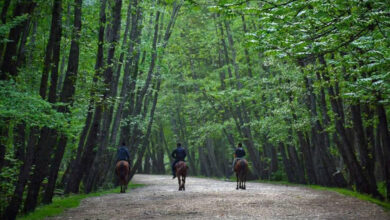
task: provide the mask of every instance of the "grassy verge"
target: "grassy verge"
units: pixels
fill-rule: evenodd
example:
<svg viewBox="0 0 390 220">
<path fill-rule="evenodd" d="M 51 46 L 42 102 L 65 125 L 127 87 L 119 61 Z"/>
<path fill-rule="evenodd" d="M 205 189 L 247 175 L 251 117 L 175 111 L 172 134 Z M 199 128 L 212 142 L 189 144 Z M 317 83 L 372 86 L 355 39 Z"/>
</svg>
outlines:
<svg viewBox="0 0 390 220">
<path fill-rule="evenodd" d="M 290 183 L 286 181 L 270 181 L 258 180 L 260 181 L 255 181 L 257 182 L 273 184 L 280 185 L 294 186 L 307 187 L 318 190 L 323 190 L 336 192 L 341 194 L 344 195 L 357 198 L 364 201 L 368 201 L 372 203 L 376 204 L 384 208 L 385 211 L 390 211 L 390 202 L 387 202 L 376 199 L 371 196 L 364 194 L 358 193 L 358 192 L 343 188 L 327 187 L 315 185 L 310 185 L 298 184 Z"/>
<path fill-rule="evenodd" d="M 54 197 L 52 203 L 48 205 L 39 206 L 35 211 L 24 216 L 18 216 L 17 219 L 20 220 L 38 220 L 53 216 L 59 215 L 67 209 L 72 208 L 79 206 L 81 200 L 85 198 L 92 197 L 101 196 L 107 194 L 115 193 L 119 193 L 120 189 L 116 188 L 104 191 L 96 192 L 88 194 L 75 194 L 67 196 L 61 197 Z M 127 189 L 131 189 L 144 186 L 143 184 L 129 184 Z"/>
<path fill-rule="evenodd" d="M 368 195 L 359 193 L 348 189 L 340 188 L 325 187 L 316 185 L 309 185 L 309 187 L 314 189 L 321 190 L 332 191 L 337 192 L 344 195 L 358 198 L 358 199 L 371 202 L 383 207 L 386 211 L 390 211 L 390 202 L 387 202 L 376 199 Z"/>
</svg>

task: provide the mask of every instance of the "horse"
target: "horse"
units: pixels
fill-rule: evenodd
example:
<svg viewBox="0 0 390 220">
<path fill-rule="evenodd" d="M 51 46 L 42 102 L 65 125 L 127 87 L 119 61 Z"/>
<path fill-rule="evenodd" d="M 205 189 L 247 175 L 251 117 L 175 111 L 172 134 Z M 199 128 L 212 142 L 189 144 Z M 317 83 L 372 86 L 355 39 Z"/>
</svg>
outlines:
<svg viewBox="0 0 390 220">
<path fill-rule="evenodd" d="M 129 173 L 130 169 L 129 168 L 130 166 L 128 162 L 124 160 L 120 160 L 122 161 L 118 161 L 116 164 L 115 172 L 119 179 L 119 184 L 121 188 L 120 193 L 125 193 L 126 189 L 127 189 Z"/>
<path fill-rule="evenodd" d="M 235 165 L 234 170 L 236 173 L 237 182 L 237 186 L 236 189 L 246 189 L 246 184 L 245 186 L 246 180 L 246 178 L 248 170 L 248 164 L 246 160 L 245 159 L 241 159 L 237 161 Z"/>
<path fill-rule="evenodd" d="M 187 174 L 188 167 L 184 161 L 178 161 L 175 166 L 176 173 L 177 179 L 178 177 L 179 191 L 185 191 L 185 181 Z"/>
</svg>

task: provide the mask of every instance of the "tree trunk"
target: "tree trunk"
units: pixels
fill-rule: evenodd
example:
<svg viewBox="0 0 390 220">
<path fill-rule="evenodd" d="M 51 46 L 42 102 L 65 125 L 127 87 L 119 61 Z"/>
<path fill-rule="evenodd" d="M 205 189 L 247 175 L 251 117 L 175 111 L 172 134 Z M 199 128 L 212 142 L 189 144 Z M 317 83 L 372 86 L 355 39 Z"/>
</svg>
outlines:
<svg viewBox="0 0 390 220">
<path fill-rule="evenodd" d="M 6 24 L 7 13 L 11 0 L 4 0 L 3 7 L 1 12 L 0 19 L 2 22 L 2 24 Z"/>
<path fill-rule="evenodd" d="M 387 200 L 390 200 L 390 137 L 389 133 L 388 128 L 386 113 L 384 106 L 379 102 L 378 101 L 377 107 L 377 111 L 379 123 L 378 127 L 379 127 L 380 136 L 382 140 L 382 149 L 385 167 L 384 166 L 385 174 L 386 188 L 387 196 L 386 194 Z M 378 96 L 378 100 L 381 100 L 380 96 L 379 98 Z"/>
<path fill-rule="evenodd" d="M 304 170 L 301 161 L 299 157 L 298 159 L 298 155 L 294 146 L 290 145 L 287 145 L 289 161 L 290 161 L 290 165 L 292 166 L 292 170 L 294 178 L 294 181 L 295 183 L 304 184 L 306 183 Z"/>
<path fill-rule="evenodd" d="M 328 163 L 332 164 L 331 166 L 327 166 L 328 170 L 328 172 L 332 173 L 332 177 L 337 187 L 346 187 L 347 183 L 344 177 L 341 172 L 342 167 L 336 168 L 334 158 L 330 155 L 329 151 L 330 145 L 330 140 L 328 132 L 324 129 L 325 130 L 322 130 L 320 136 L 325 147 L 326 156 L 327 156 L 329 162 Z M 328 114 L 328 110 L 327 106 L 325 93 L 324 88 L 322 85 L 320 88 L 320 100 L 319 104 L 322 116 L 322 119 L 324 128 L 325 128 L 329 127 L 331 122 L 330 118 Z M 319 72 L 316 72 L 317 79 L 320 81 L 322 80 Z"/>
<path fill-rule="evenodd" d="M 11 29 L 8 38 L 9 42 L 5 45 L 5 51 L 1 67 L 1 71 L 0 80 L 7 80 L 11 77 L 15 77 L 17 74 L 17 61 L 15 58 L 18 52 L 18 45 L 23 31 L 28 24 L 29 19 L 28 18 L 23 22 L 22 22 Z M 22 0 L 24 1 L 18 2 L 13 13 L 13 17 L 17 17 L 26 14 L 29 16 L 31 16 L 36 6 L 35 2 L 27 0 Z"/>
<path fill-rule="evenodd" d="M 204 147 L 200 146 L 199 148 L 198 146 L 198 151 L 200 163 L 200 174 L 205 176 L 210 177 L 211 175 L 210 171 L 211 171 L 209 164 L 209 162 L 206 158 L 206 156 L 204 152 Z"/>
<path fill-rule="evenodd" d="M 6 24 L 7 18 L 7 14 L 10 4 L 11 0 L 4 0 L 3 7 L 1 11 L 0 18 L 0 19 L 3 25 Z M 4 57 L 3 56 L 4 43 L 0 43 L 0 58 Z"/>
<path fill-rule="evenodd" d="M 73 35 L 69 55 L 68 66 L 67 71 L 65 76 L 64 85 L 60 95 L 60 101 L 67 104 L 58 108 L 59 112 L 70 112 L 70 107 L 73 103 L 73 98 L 75 91 L 75 86 L 77 77 L 79 61 L 79 43 L 81 28 L 81 14 L 82 0 L 75 0 L 74 18 L 74 22 Z M 40 137 L 51 137 L 44 139 L 47 140 L 39 144 L 41 151 L 38 155 L 39 155 L 39 159 L 36 163 L 36 170 L 40 170 L 36 174 L 35 172 L 29 187 L 29 192 L 25 202 L 24 210 L 27 212 L 34 210 L 37 204 L 37 198 L 39 191 L 40 185 L 43 179 L 48 172 L 47 167 L 47 161 L 49 160 L 50 152 L 48 149 L 54 145 L 54 143 L 57 139 L 58 133 L 53 130 L 47 132 L 43 130 L 44 134 Z M 52 97 L 54 97 L 56 86 L 57 85 L 53 85 L 51 92 L 53 93 Z M 60 143 L 66 145 L 66 138 L 64 143 Z M 45 150 L 45 146 L 49 148 Z M 59 161 L 60 163 L 62 156 Z"/>
<path fill-rule="evenodd" d="M 17 125 L 15 130 L 14 131 L 14 140 L 15 152 L 14 157 L 19 160 L 22 161 L 24 161 L 25 153 L 25 143 L 26 139 L 25 137 L 26 125 L 24 122 Z M 1 167 L 0 165 L 0 169 L 1 171 Z M 5 136 L 4 134 L 3 138 Z"/>
<path fill-rule="evenodd" d="M 279 143 L 279 150 L 281 154 L 283 163 L 287 177 L 288 181 L 291 182 L 295 182 L 295 179 L 293 173 L 293 168 L 291 164 L 289 159 L 288 159 L 286 154 L 285 145 L 283 143 Z"/>
<path fill-rule="evenodd" d="M 364 172 L 367 173 L 367 177 L 369 182 L 371 186 L 375 186 L 377 189 L 377 185 L 373 168 L 374 162 L 372 158 L 370 160 L 369 155 L 370 153 L 372 156 L 372 152 L 369 150 L 367 138 L 366 138 L 363 126 L 362 118 L 361 114 L 360 103 L 356 104 L 351 105 L 351 109 L 353 126 L 353 130 L 354 130 L 358 148 L 359 152 L 360 163 L 362 167 Z"/>
<path fill-rule="evenodd" d="M 62 31 L 61 25 L 62 26 L 62 0 L 54 0 L 53 4 L 52 19 L 51 30 L 48 45 L 46 49 L 45 63 L 42 78 L 47 77 L 49 72 L 51 66 L 51 80 L 48 99 L 50 103 L 55 103 L 57 95 L 58 69 L 61 45 L 60 47 Z M 48 152 L 41 156 L 40 155 L 38 160 L 42 162 L 47 164 L 49 160 L 51 150 L 49 150 L 54 144 L 56 140 L 57 134 L 54 130 L 41 136 L 44 140 L 50 140 L 43 144 L 45 145 L 41 145 L 37 148 Z M 40 94 L 42 98 L 46 97 L 47 82 L 47 78 L 45 80 L 41 80 L 41 87 Z M 55 178 L 53 182 L 53 175 L 57 176 L 58 169 L 57 171 L 52 171 L 50 174 L 49 180 L 48 187 L 54 191 Z M 46 200 L 44 199 L 43 203 L 47 203 L 51 202 L 51 197 L 48 199 L 46 195 Z M 45 174 L 49 174 L 47 166 L 42 173 Z M 53 194 L 46 189 L 44 194 Z M 52 161 L 55 163 L 60 163 L 62 157 L 57 161 Z M 51 133 L 53 135 L 46 136 Z M 42 179 L 42 176 L 38 177 Z"/>
<path fill-rule="evenodd" d="M 69 180 L 65 188 L 65 194 L 72 193 L 79 193 L 79 187 L 84 171 L 86 164 L 90 161 L 90 157 L 92 153 L 94 145 L 94 143 L 90 143 L 96 141 L 99 129 L 101 117 L 101 109 L 100 105 L 96 104 L 95 111 L 96 112 L 92 113 L 92 107 L 95 103 L 93 97 L 95 93 L 91 90 L 91 99 L 89 105 L 89 111 L 87 116 L 85 125 L 81 134 L 78 146 L 77 154 L 72 167 L 71 168 L 71 172 L 69 176 Z M 103 70 L 104 62 L 103 46 L 104 42 L 104 34 L 106 19 L 106 0 L 101 0 L 99 19 L 98 47 L 95 68 L 94 82 L 97 82 L 100 77 Z"/>
<path fill-rule="evenodd" d="M 314 165 L 317 183 L 321 185 L 330 186 L 345 186 L 345 182 L 341 176 L 335 176 L 331 175 L 337 172 L 335 165 L 328 150 L 329 146 L 324 145 L 329 143 L 326 137 L 327 135 L 318 118 L 317 110 L 316 105 L 316 97 L 313 91 L 312 82 L 309 78 L 305 77 L 305 84 L 308 91 L 307 99 L 307 103 L 309 110 L 310 108 L 311 117 L 316 120 L 312 122 L 311 129 L 311 135 L 312 141 L 311 141 L 314 146 L 314 150 L 313 154 L 314 158 L 313 161 L 318 161 Z"/>
<path fill-rule="evenodd" d="M 27 213 L 34 210 L 37 205 L 41 184 L 44 179 L 48 174 L 48 168 L 49 170 L 48 163 L 52 150 L 55 145 L 57 138 L 57 132 L 53 129 L 47 128 L 49 127 L 44 127 L 41 131 L 40 136 L 37 147 L 34 157 L 35 159 L 34 163 L 35 167 L 34 172 L 29 181 L 28 192 L 24 205 L 24 212 Z"/>
<path fill-rule="evenodd" d="M 151 128 L 153 123 L 154 118 L 154 114 L 156 107 L 158 97 L 158 93 L 160 89 L 161 79 L 160 75 L 159 77 L 158 75 L 157 84 L 155 90 L 155 92 L 153 101 L 152 108 L 150 112 L 150 116 L 146 133 L 144 137 L 143 138 L 143 146 L 137 155 L 137 160 L 134 164 L 133 168 L 130 173 L 129 176 L 129 180 L 131 180 L 137 170 L 141 165 L 143 156 L 145 152 L 148 145 L 149 137 L 151 132 Z"/>
<path fill-rule="evenodd" d="M 347 131 L 344 125 L 344 115 L 339 95 L 335 93 L 333 86 L 329 83 L 331 83 L 327 72 L 324 72 L 322 76 L 326 82 L 330 84 L 328 87 L 328 91 L 330 98 L 332 109 L 335 114 L 335 118 L 336 130 L 339 136 L 340 140 L 340 144 L 337 145 L 339 148 L 340 153 L 344 154 L 343 156 L 352 179 L 356 185 L 357 191 L 370 194 L 376 197 L 380 198 L 381 196 L 376 187 L 376 186 L 370 184 L 366 177 L 362 168 L 358 162 L 351 142 Z M 326 67 L 326 62 L 324 58 L 320 56 L 320 63 Z"/>
<path fill-rule="evenodd" d="M 255 147 L 252 135 L 249 118 L 246 107 L 241 103 L 240 103 L 236 110 L 237 112 L 238 118 L 240 122 L 240 127 L 242 127 L 244 142 L 247 147 L 249 152 L 249 156 L 253 164 L 254 174 L 257 179 L 262 173 L 262 169 L 260 153 Z M 234 47 L 234 43 L 233 38 L 231 34 L 229 22 L 225 21 L 225 26 L 229 44 L 232 55 L 231 61 L 233 65 L 234 69 L 235 76 L 237 83 L 237 88 L 239 91 L 242 87 L 240 80 L 239 69 L 238 64 L 236 61 L 236 51 Z"/>
<path fill-rule="evenodd" d="M 107 68 L 104 74 L 104 84 L 106 88 L 105 92 L 103 94 L 103 106 L 104 110 L 103 115 L 103 122 L 99 137 L 98 147 L 96 155 L 96 158 L 93 158 L 94 162 L 93 163 L 90 171 L 86 177 L 85 188 L 85 192 L 87 193 L 91 192 L 96 178 L 100 169 L 103 163 L 105 166 L 103 159 L 105 150 L 107 146 L 108 142 L 108 136 L 109 134 L 113 108 L 109 108 L 107 101 L 112 95 L 112 90 L 116 89 L 118 88 L 109 87 L 113 80 L 113 71 L 114 57 L 117 43 L 119 39 L 119 33 L 121 25 L 121 16 L 122 0 L 115 0 L 115 5 L 112 12 L 114 16 L 112 19 L 112 26 L 108 28 L 113 32 L 108 34 L 109 38 L 107 40 L 110 46 L 109 46 L 107 58 Z"/>
<path fill-rule="evenodd" d="M 303 157 L 304 165 L 308 179 L 308 183 L 311 184 L 316 184 L 317 182 L 315 173 L 314 168 L 313 158 L 310 145 L 306 139 L 301 131 L 298 131 L 297 134 L 298 136 L 298 140 L 300 144 Z"/>
<path fill-rule="evenodd" d="M 44 204 L 48 204 L 52 202 L 52 199 L 54 194 L 55 186 L 58 175 L 58 173 L 67 142 L 67 138 L 65 135 L 61 135 L 59 139 L 58 143 L 54 156 L 50 162 L 50 168 L 48 182 L 47 186 L 46 186 L 42 201 Z"/>
<path fill-rule="evenodd" d="M 29 140 L 27 146 L 26 152 L 23 165 L 20 168 L 18 180 L 15 186 L 14 194 L 13 195 L 8 205 L 4 214 L 3 219 L 15 219 L 18 213 L 21 204 L 23 200 L 23 194 L 25 186 L 29 178 L 30 169 L 32 165 L 33 161 L 34 153 L 34 147 L 37 141 L 39 132 L 38 128 L 33 127 L 30 130 Z"/>
<path fill-rule="evenodd" d="M 47 83 L 49 76 L 49 72 L 51 65 L 55 65 L 58 74 L 58 60 L 53 62 L 54 57 L 54 53 L 59 54 L 60 50 L 60 44 L 62 27 L 62 0 L 53 0 L 52 18 L 49 39 L 46 47 L 46 51 L 44 61 L 44 65 L 41 79 L 40 95 L 44 99 L 46 98 L 47 88 Z M 58 80 L 55 80 L 56 85 Z M 58 58 L 59 60 L 59 55 Z"/>
<path fill-rule="evenodd" d="M 124 106 L 127 100 L 128 96 L 128 91 L 130 87 L 129 85 L 130 79 L 130 69 L 137 71 L 138 68 L 135 68 L 135 66 L 138 66 L 139 56 L 139 50 L 136 51 L 136 55 L 133 56 L 136 45 L 139 45 L 140 42 L 141 28 L 140 28 L 142 20 L 141 8 L 138 5 L 138 1 L 133 1 L 132 7 L 136 9 L 136 13 L 132 13 L 131 10 L 128 11 L 128 17 L 131 13 L 131 24 L 130 37 L 128 45 L 128 54 L 125 63 L 123 79 L 122 86 L 120 94 L 120 100 L 116 111 L 113 119 L 113 123 L 111 135 L 110 140 L 110 145 L 116 145 L 117 133 L 120 126 L 120 121 L 122 117 L 123 113 Z M 127 21 L 126 28 L 128 28 L 127 26 L 130 26 L 129 19 Z M 125 40 L 122 44 L 126 44 Z M 131 79 L 135 82 L 136 79 Z M 134 68 L 130 68 L 131 65 Z M 119 70 L 116 72 L 119 73 Z M 130 8 L 131 2 L 129 7 Z"/>
<path fill-rule="evenodd" d="M 222 177 L 224 176 L 222 172 L 218 166 L 218 165 L 214 150 L 214 141 L 209 137 L 207 137 L 206 140 L 205 144 L 207 149 L 209 161 L 209 163 L 211 166 L 211 173 L 214 175 L 212 176 Z"/>
</svg>

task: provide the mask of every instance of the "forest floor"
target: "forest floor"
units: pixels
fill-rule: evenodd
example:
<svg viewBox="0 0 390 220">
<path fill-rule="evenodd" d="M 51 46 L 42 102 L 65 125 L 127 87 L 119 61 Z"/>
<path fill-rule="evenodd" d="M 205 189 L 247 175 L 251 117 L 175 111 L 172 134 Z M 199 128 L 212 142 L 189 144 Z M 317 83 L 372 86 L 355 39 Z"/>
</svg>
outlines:
<svg viewBox="0 0 390 220">
<path fill-rule="evenodd" d="M 172 180 L 172 176 L 162 175 L 139 175 L 134 176 L 132 182 L 146 184 L 147 186 L 131 190 L 124 194 L 110 194 L 99 197 L 92 197 L 83 200 L 79 207 L 67 210 L 62 215 L 48 219 L 169 219 L 213 219 L 217 218 L 228 219 L 390 219 L 390 213 L 384 211 L 380 206 L 355 198 L 342 195 L 335 192 L 316 190 L 299 186 L 287 186 L 271 184 L 248 182 L 245 190 L 235 190 L 236 183 L 209 179 L 189 177 L 186 182 L 186 191 L 178 191 L 177 179 Z"/>
</svg>

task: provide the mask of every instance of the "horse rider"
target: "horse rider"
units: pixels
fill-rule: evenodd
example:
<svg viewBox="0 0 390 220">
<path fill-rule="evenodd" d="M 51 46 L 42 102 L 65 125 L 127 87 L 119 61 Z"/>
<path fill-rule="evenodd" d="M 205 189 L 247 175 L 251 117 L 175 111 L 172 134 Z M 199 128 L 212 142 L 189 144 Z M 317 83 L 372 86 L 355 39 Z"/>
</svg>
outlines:
<svg viewBox="0 0 390 220">
<path fill-rule="evenodd" d="M 243 159 L 246 154 L 244 149 L 242 147 L 242 143 L 238 143 L 238 146 L 235 151 L 234 156 L 233 164 L 232 169 L 234 172 L 234 168 L 237 161 Z"/>
<path fill-rule="evenodd" d="M 177 143 L 177 148 L 173 151 L 171 155 L 175 160 L 172 165 L 173 180 L 176 176 L 175 167 L 176 163 L 180 161 L 184 161 L 186 154 L 185 150 L 181 145 L 181 143 Z"/>
<path fill-rule="evenodd" d="M 129 168 L 130 166 L 130 154 L 128 149 L 125 144 L 125 142 L 122 142 L 122 145 L 120 145 L 117 151 L 117 158 L 116 163 L 120 161 L 127 161 L 129 164 Z"/>
</svg>

